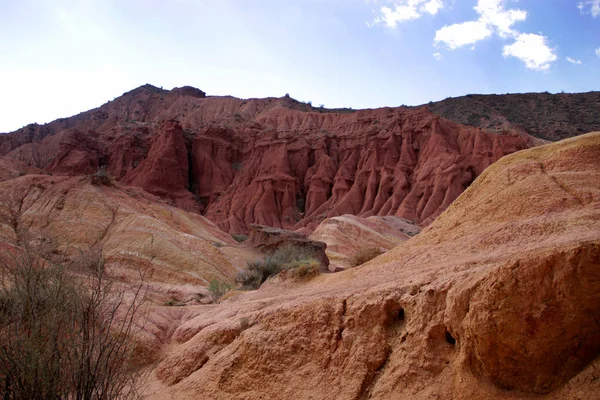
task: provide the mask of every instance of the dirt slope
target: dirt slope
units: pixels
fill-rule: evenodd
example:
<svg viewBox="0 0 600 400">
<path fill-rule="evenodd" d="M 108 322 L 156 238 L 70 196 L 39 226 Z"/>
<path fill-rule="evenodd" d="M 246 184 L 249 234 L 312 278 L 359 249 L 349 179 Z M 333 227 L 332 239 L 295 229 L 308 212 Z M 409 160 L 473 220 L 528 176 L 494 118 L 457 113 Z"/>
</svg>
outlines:
<svg viewBox="0 0 600 400">
<path fill-rule="evenodd" d="M 600 390 L 598 375 L 600 340 L 600 132 L 509 155 L 492 166 L 435 221 L 420 234 L 366 265 L 336 274 L 324 274 L 306 282 L 269 280 L 259 291 L 235 295 L 218 306 L 189 308 L 166 345 L 166 357 L 156 367 L 147 392 L 152 399 L 290 399 L 531 399 L 593 399 Z"/>
<path fill-rule="evenodd" d="M 352 267 L 352 259 L 358 252 L 370 249 L 377 249 L 382 252 L 388 251 L 420 232 L 420 228 L 409 221 L 393 216 L 373 216 L 366 218 L 348 215 L 325 219 L 309 237 L 309 239 L 323 242 L 327 244 L 326 253 L 330 262 L 330 269 Z"/>
<path fill-rule="evenodd" d="M 551 94 L 545 93 L 508 94 L 504 95 L 469 95 L 436 102 L 431 102 L 425 106 L 434 113 L 459 123 L 484 128 L 490 131 L 501 131 L 505 129 L 522 129 L 530 135 L 540 138 L 554 141 L 579 135 L 589 132 L 600 131 L 600 92 Z"/>
<path fill-rule="evenodd" d="M 27 239 L 36 242 L 52 242 L 53 252 L 73 259 L 80 253 L 99 248 L 106 259 L 106 265 L 114 270 L 116 278 L 126 282 L 139 280 L 138 269 L 150 265 L 145 279 L 158 302 L 167 300 L 190 301 L 197 294 L 206 292 L 205 288 L 212 279 L 233 282 L 239 267 L 245 266 L 243 260 L 246 250 L 237 248 L 235 241 L 206 218 L 173 207 L 137 188 L 127 188 L 116 186 L 92 185 L 89 178 L 78 177 L 35 175 L 27 175 L 0 183 L 0 247 L 8 249 L 21 244 L 21 233 L 27 233 Z"/>
<path fill-rule="evenodd" d="M 245 233 L 253 223 L 284 229 L 314 228 L 327 217 L 351 214 L 363 217 L 392 215 L 428 224 L 447 207 L 484 169 L 502 156 L 534 145 L 536 141 L 527 135 L 509 130 L 502 134 L 488 133 L 435 116 L 425 109 L 387 108 L 357 111 L 317 109 L 288 97 L 244 100 L 228 97 L 208 97 L 197 89 L 187 87 L 166 91 L 147 85 L 127 93 L 97 109 L 42 126 L 32 125 L 10 134 L 0 136 L 0 154 L 55 174 L 75 175 L 90 174 L 103 166 L 120 182 L 139 187 L 164 198 L 183 209 L 202 213 L 229 233 Z"/>
</svg>

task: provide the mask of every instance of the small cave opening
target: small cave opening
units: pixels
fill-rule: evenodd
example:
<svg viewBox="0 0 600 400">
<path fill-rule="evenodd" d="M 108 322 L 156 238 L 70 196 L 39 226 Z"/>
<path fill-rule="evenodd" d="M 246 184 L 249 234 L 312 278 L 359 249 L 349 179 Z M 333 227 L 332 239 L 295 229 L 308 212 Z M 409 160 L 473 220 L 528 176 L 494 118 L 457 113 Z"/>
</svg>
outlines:
<svg viewBox="0 0 600 400">
<path fill-rule="evenodd" d="M 445 338 L 446 342 L 450 343 L 449 344 L 454 346 L 456 344 L 456 340 L 451 333 L 447 330 L 446 329 Z"/>
<path fill-rule="evenodd" d="M 397 313 L 396 318 L 397 321 L 399 322 L 403 322 L 405 319 L 405 310 L 402 308 L 400 308 Z"/>
</svg>

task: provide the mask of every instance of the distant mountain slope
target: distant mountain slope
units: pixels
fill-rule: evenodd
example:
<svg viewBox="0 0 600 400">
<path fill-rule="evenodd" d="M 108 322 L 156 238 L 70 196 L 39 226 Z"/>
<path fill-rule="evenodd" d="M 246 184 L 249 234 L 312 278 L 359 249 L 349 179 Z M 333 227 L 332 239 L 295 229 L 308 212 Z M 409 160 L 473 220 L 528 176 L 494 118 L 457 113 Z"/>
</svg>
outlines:
<svg viewBox="0 0 600 400">
<path fill-rule="evenodd" d="M 210 97 L 198 89 L 187 87 L 166 91 L 146 84 L 94 110 L 44 125 L 31 125 L 13 133 L 0 136 L 0 154 L 54 174 L 69 175 L 89 175 L 102 168 L 123 184 L 140 187 L 158 196 L 169 199 L 180 208 L 202 213 L 229 233 L 243 233 L 254 223 L 285 229 L 314 228 L 325 218 L 348 214 L 364 217 L 392 215 L 427 224 L 443 211 L 485 168 L 505 155 L 536 145 L 532 136 L 509 129 L 502 134 L 488 133 L 479 129 L 458 124 L 430 113 L 424 108 L 413 110 L 404 107 L 354 111 L 318 109 L 289 97 L 245 100 L 231 97 Z"/>
<path fill-rule="evenodd" d="M 531 135 L 543 139 L 555 141 L 594 131 L 600 131 L 600 92 L 594 92 L 571 94 L 564 93 L 558 94 L 546 93 L 507 94 L 503 95 L 469 95 L 430 103 L 426 105 L 430 111 L 451 120 L 462 124 L 500 131 L 509 127 L 516 128 L 520 127 Z"/>
</svg>

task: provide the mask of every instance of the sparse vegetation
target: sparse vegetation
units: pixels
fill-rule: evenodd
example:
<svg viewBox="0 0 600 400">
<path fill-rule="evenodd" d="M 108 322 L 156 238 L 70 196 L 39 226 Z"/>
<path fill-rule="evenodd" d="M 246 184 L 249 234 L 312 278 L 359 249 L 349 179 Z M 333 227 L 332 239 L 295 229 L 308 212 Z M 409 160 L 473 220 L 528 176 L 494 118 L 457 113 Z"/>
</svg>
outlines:
<svg viewBox="0 0 600 400">
<path fill-rule="evenodd" d="M 84 255 L 74 263 L 53 262 L 52 252 L 31 246 L 25 241 L 19 254 L 1 254 L 0 262 L 0 396 L 5 399 L 116 399 L 139 398 L 136 388 L 139 383 L 140 360 L 146 350 L 136 344 L 133 337 L 135 328 L 134 319 L 141 305 L 143 280 L 129 290 L 117 290 L 105 271 L 103 259 L 96 252 Z"/>
<path fill-rule="evenodd" d="M 296 199 L 296 203 L 298 211 L 298 212 L 303 213 L 305 212 L 305 199 L 302 195 L 298 195 Z"/>
<path fill-rule="evenodd" d="M 249 328 L 250 327 L 250 323 L 248 318 L 246 317 L 244 317 L 240 319 L 240 330 L 243 331 Z"/>
<path fill-rule="evenodd" d="M 371 247 L 366 247 L 358 251 L 351 257 L 350 261 L 352 268 L 363 264 L 367 262 L 384 253 L 379 248 Z"/>
<path fill-rule="evenodd" d="M 165 306 L 174 307 L 178 307 L 185 306 L 185 303 L 172 299 L 170 299 L 164 303 Z"/>
<path fill-rule="evenodd" d="M 228 292 L 232 289 L 231 285 L 225 282 L 221 282 L 215 279 L 212 279 L 209 285 L 209 290 L 212 298 L 215 303 L 218 303 L 221 298 Z"/>
<path fill-rule="evenodd" d="M 108 173 L 106 166 L 102 166 L 97 169 L 97 170 L 92 176 L 91 183 L 94 185 L 99 185 L 112 186 L 113 184 L 113 180 L 112 176 Z"/>
<path fill-rule="evenodd" d="M 545 92 L 538 93 L 495 95 L 471 95 L 455 98 L 448 98 L 443 101 L 429 103 L 428 108 L 432 112 L 454 121 L 491 130 L 506 123 L 525 129 L 531 135 L 545 139 L 558 140 L 574 136 L 583 132 L 600 131 L 600 115 L 594 110 L 600 99 L 600 92 L 594 92 L 574 94 L 552 94 Z"/>
<path fill-rule="evenodd" d="M 240 243 L 244 242 L 249 239 L 249 236 L 244 234 L 231 234 L 232 238 L 237 242 Z"/>
<path fill-rule="evenodd" d="M 236 162 L 231 164 L 233 170 L 234 169 L 236 171 L 241 171 L 243 166 L 243 164 L 239 162 Z"/>
<path fill-rule="evenodd" d="M 243 288 L 252 289 L 257 289 L 270 277 L 278 274 L 283 271 L 287 271 L 293 278 L 304 278 L 320 274 L 321 263 L 314 258 L 314 254 L 311 249 L 289 245 L 281 247 L 274 252 L 261 259 L 258 259 L 247 263 L 248 271 L 242 271 L 238 276 L 238 280 L 242 285 Z"/>
</svg>

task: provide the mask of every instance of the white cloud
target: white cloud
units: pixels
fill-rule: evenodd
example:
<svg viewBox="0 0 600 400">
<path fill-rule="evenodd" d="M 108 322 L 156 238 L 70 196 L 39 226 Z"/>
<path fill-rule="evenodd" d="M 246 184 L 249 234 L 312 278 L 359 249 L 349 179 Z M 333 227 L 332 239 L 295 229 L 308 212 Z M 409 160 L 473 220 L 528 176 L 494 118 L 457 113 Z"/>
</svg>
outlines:
<svg viewBox="0 0 600 400">
<path fill-rule="evenodd" d="M 422 18 L 423 14 L 436 15 L 440 10 L 444 8 L 443 0 L 395 0 L 393 3 L 393 7 L 382 6 L 380 10 L 381 15 L 376 18 L 373 24 L 367 24 L 370 26 L 376 24 L 383 23 L 390 28 L 394 28 L 401 22 Z"/>
<path fill-rule="evenodd" d="M 492 35 L 493 31 L 484 22 L 478 21 L 470 21 L 459 24 L 454 24 L 449 26 L 445 26 L 437 31 L 434 40 L 437 43 L 443 43 L 453 50 L 466 45 L 471 45 Z"/>
<path fill-rule="evenodd" d="M 589 12 L 593 17 L 597 17 L 600 16 L 600 0 L 584 0 L 586 1 L 581 1 L 577 4 L 577 8 L 583 13 L 588 13 L 588 9 L 589 7 Z"/>
<path fill-rule="evenodd" d="M 502 0 L 479 0 L 475 9 L 480 16 L 480 21 L 484 22 L 489 26 L 495 28 L 501 37 L 511 37 L 519 34 L 512 29 L 512 27 L 515 23 L 526 20 L 527 16 L 527 12 L 517 9 L 505 10 L 503 5 L 504 1 Z"/>
<path fill-rule="evenodd" d="M 509 9 L 505 7 L 506 0 L 478 0 L 474 8 L 479 17 L 475 20 L 464 22 L 443 27 L 436 32 L 434 41 L 436 45 L 443 44 L 453 50 L 469 45 L 473 50 L 477 42 L 489 38 L 495 33 L 503 39 L 511 38 L 515 40 L 513 44 L 504 46 L 503 51 L 504 57 L 515 57 L 523 61 L 528 69 L 537 70 L 546 70 L 550 68 L 551 63 L 555 62 L 558 58 L 553 49 L 548 46 L 546 37 L 542 35 L 522 33 L 512 27 L 518 22 L 525 21 L 527 17 L 527 12 L 519 9 Z M 600 0 L 591 0 L 595 2 Z"/>
<path fill-rule="evenodd" d="M 421 7 L 421 10 L 430 14 L 431 15 L 436 15 L 440 10 L 444 8 L 443 2 L 440 0 L 430 0 Z"/>
<path fill-rule="evenodd" d="M 475 21 L 471 21 L 445 26 L 436 32 L 435 43 L 443 43 L 454 49 L 467 45 L 472 45 L 479 41 L 490 37 L 494 31 L 503 38 L 515 37 L 520 34 L 511 27 L 516 23 L 527 19 L 527 12 L 517 9 L 506 10 L 504 6 L 504 0 L 478 0 L 477 4 L 474 8 L 480 17 Z"/>
<path fill-rule="evenodd" d="M 557 56 L 552 48 L 549 47 L 547 43 L 547 38 L 541 35 L 523 33 L 518 35 L 518 36 L 513 44 L 504 46 L 503 51 L 503 56 L 507 57 L 511 56 L 519 59 L 524 62 L 527 68 L 533 70 L 544 71 L 549 69 L 551 64 L 557 60 Z"/>
<path fill-rule="evenodd" d="M 600 47 L 595 50 L 595 54 L 599 57 L 600 57 Z"/>
<path fill-rule="evenodd" d="M 566 60 L 571 63 L 577 65 L 581 65 L 582 63 L 582 61 L 581 60 L 577 60 L 570 57 L 566 57 Z"/>
<path fill-rule="evenodd" d="M 434 59 L 438 61 L 442 60 L 443 59 L 443 55 L 441 53 L 437 52 L 433 54 Z"/>
<path fill-rule="evenodd" d="M 382 7 L 381 9 L 382 15 L 381 19 L 388 27 L 395 28 L 399 22 L 416 19 L 420 18 L 421 15 L 418 12 L 416 8 L 408 5 L 396 5 L 394 10 L 388 7 Z"/>
</svg>

